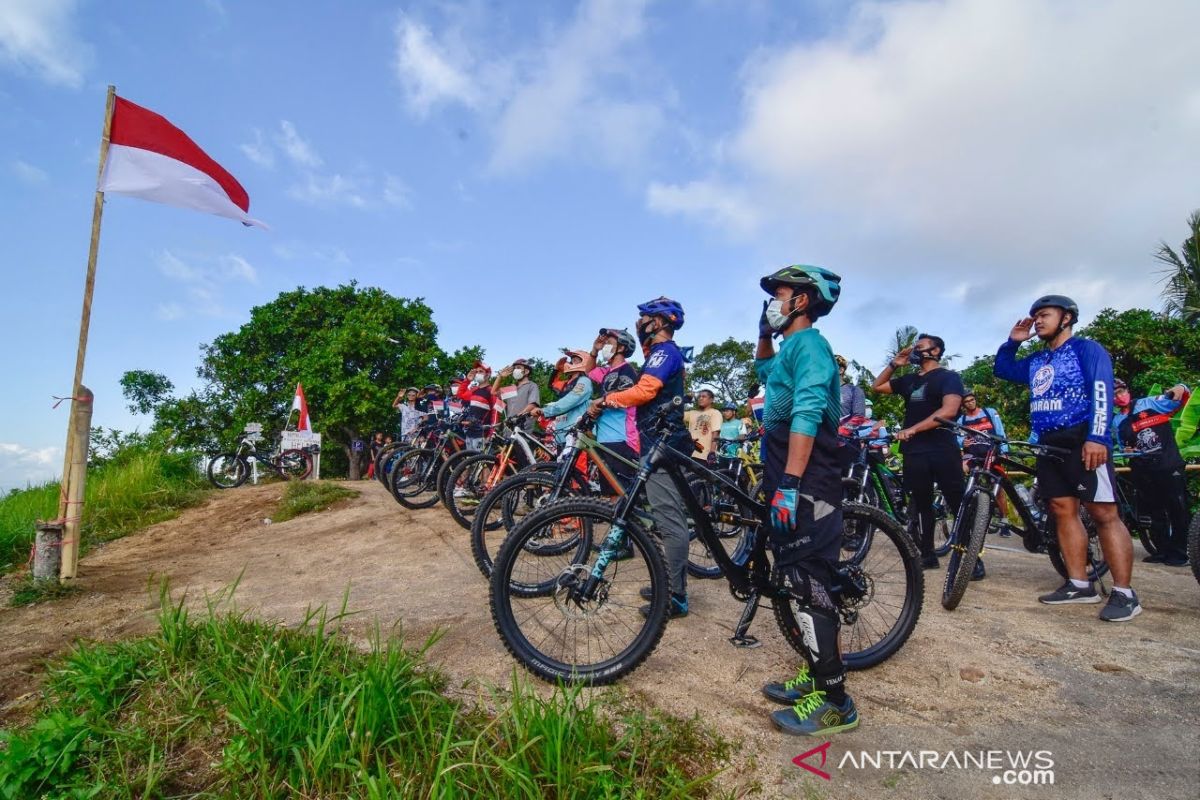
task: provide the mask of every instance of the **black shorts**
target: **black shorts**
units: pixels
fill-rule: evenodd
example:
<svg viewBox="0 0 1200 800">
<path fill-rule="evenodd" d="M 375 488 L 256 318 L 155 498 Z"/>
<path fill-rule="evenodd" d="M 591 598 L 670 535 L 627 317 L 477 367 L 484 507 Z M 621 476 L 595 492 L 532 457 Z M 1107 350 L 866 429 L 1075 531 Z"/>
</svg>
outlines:
<svg viewBox="0 0 1200 800">
<path fill-rule="evenodd" d="M 827 566 L 835 565 L 840 557 L 843 528 L 841 505 L 841 470 L 837 452 L 837 435 L 823 430 L 818 435 L 810 460 L 799 486 L 796 531 L 786 535 L 770 530 L 770 541 L 775 552 L 777 565 L 792 565 L 804 562 L 822 562 Z M 763 481 L 768 505 L 784 473 L 790 434 L 789 425 L 781 425 L 768 431 L 764 439 L 767 446 Z M 818 576 L 826 574 L 814 572 Z"/>
<path fill-rule="evenodd" d="M 1095 470 L 1085 470 L 1082 459 L 1083 446 L 1086 440 L 1086 430 L 1082 427 L 1044 433 L 1038 440 L 1042 444 L 1068 449 L 1070 454 L 1059 457 L 1038 456 L 1036 466 L 1038 494 L 1044 498 L 1074 497 L 1086 502 L 1116 503 L 1116 480 L 1112 462 L 1112 448 L 1108 447 L 1108 457 L 1105 463 Z"/>
</svg>

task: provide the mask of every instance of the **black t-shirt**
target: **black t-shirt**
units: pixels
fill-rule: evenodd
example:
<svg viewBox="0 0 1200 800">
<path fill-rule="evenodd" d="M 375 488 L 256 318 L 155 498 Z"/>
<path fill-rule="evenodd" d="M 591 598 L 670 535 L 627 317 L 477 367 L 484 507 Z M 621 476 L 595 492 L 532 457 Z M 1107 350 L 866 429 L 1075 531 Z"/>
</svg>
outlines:
<svg viewBox="0 0 1200 800">
<path fill-rule="evenodd" d="M 904 398 L 906 402 L 903 427 L 908 428 L 928 418 L 940 409 L 945 395 L 963 395 L 965 391 L 960 375 L 956 372 L 940 367 L 924 374 L 914 373 L 891 379 L 890 384 L 893 393 Z M 958 443 L 954 432 L 945 427 L 919 433 L 906 442 L 901 443 L 901 453 L 908 454 L 937 452 L 944 451 L 958 455 Z M 954 409 L 947 416 L 953 420 L 958 410 Z"/>
</svg>

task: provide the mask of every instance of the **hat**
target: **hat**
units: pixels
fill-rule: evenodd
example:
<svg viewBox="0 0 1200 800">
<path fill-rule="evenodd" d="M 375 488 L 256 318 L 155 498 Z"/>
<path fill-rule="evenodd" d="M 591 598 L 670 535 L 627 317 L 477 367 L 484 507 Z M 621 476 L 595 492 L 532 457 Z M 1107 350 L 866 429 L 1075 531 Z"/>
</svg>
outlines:
<svg viewBox="0 0 1200 800">
<path fill-rule="evenodd" d="M 730 403 L 726 403 L 721 406 L 721 411 L 725 411 L 728 410 L 736 412 L 738 408 L 736 404 Z"/>
</svg>

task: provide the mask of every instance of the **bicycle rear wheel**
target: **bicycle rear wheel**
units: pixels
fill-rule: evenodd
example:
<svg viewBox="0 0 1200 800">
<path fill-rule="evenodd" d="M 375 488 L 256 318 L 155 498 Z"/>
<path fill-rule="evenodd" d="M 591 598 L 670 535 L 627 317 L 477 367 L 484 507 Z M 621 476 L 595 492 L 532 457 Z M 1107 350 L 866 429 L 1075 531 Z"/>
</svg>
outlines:
<svg viewBox="0 0 1200 800">
<path fill-rule="evenodd" d="M 1187 551 L 1192 571 L 1197 581 L 1200 582 L 1200 513 L 1196 513 L 1192 518 L 1188 533 L 1187 546 Z"/>
<path fill-rule="evenodd" d="M 206 470 L 208 479 L 215 487 L 222 489 L 236 488 L 241 485 L 248 479 L 250 472 L 249 466 L 245 459 L 234 453 L 224 453 L 213 457 L 209 462 Z"/>
<path fill-rule="evenodd" d="M 635 670 L 651 653 L 665 632 L 669 589 L 665 560 L 656 542 L 632 519 L 622 532 L 612 529 L 614 506 L 609 502 L 585 498 L 570 498 L 553 502 L 530 516 L 507 537 L 496 559 L 490 586 L 492 618 L 504 645 L 525 669 L 546 681 L 605 686 Z M 528 546 L 534 538 L 558 527 L 593 530 L 601 549 L 585 546 L 559 556 L 537 555 Z M 642 617 L 640 590 L 647 585 L 652 589 L 648 616 Z M 633 556 L 598 565 L 628 542 Z M 589 583 L 595 583 L 592 592 L 584 592 Z M 590 578 L 598 570 L 599 580 Z M 605 540 L 614 533 L 611 544 Z"/>
<path fill-rule="evenodd" d="M 912 634 L 921 613 L 924 597 L 924 574 L 921 568 L 919 550 L 899 523 L 880 509 L 860 504 L 843 504 L 843 526 L 862 536 L 864 544 L 852 557 L 843 559 L 838 566 L 833 591 L 842 622 L 840 638 L 843 660 L 848 670 L 863 670 L 883 662 L 896 653 Z M 795 616 L 799 607 L 794 601 L 777 600 L 774 605 L 776 620 L 786 640 L 798 652 L 803 654 L 802 630 Z"/>
<path fill-rule="evenodd" d="M 478 451 L 464 450 L 450 451 L 436 471 L 435 484 L 438 500 L 449 508 L 448 487 L 450 477 L 456 467 L 467 459 L 481 454 Z"/>
<path fill-rule="evenodd" d="M 311 474 L 313 466 L 311 455 L 302 449 L 290 449 L 283 451 L 280 455 L 278 463 L 280 474 L 285 480 L 303 480 Z"/>
<path fill-rule="evenodd" d="M 977 490 L 964 499 L 960 511 L 961 525 L 957 528 L 961 543 L 951 546 L 949 553 L 949 559 L 942 597 L 942 605 L 947 610 L 955 610 L 964 595 L 983 547 L 991 512 L 991 497 L 986 492 Z"/>
<path fill-rule="evenodd" d="M 455 521 L 466 530 L 471 530 L 473 519 L 483 498 L 495 488 L 499 482 L 515 474 L 518 466 L 512 461 L 506 462 L 502 475 L 497 455 L 478 455 L 459 463 L 451 474 L 446 491 L 448 501 L 446 505 Z"/>
</svg>

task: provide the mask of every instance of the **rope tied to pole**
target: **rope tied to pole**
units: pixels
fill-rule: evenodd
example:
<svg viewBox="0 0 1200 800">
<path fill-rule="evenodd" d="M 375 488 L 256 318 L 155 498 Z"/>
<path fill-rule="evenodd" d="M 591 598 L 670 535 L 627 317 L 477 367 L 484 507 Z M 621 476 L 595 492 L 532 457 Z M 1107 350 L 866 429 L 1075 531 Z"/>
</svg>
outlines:
<svg viewBox="0 0 1200 800">
<path fill-rule="evenodd" d="M 85 403 L 89 403 L 93 401 L 93 396 L 88 395 L 86 396 L 69 396 L 63 397 L 55 396 L 51 396 L 56 402 L 52 405 L 52 409 L 57 409 L 62 402 L 69 400 Z"/>
</svg>

